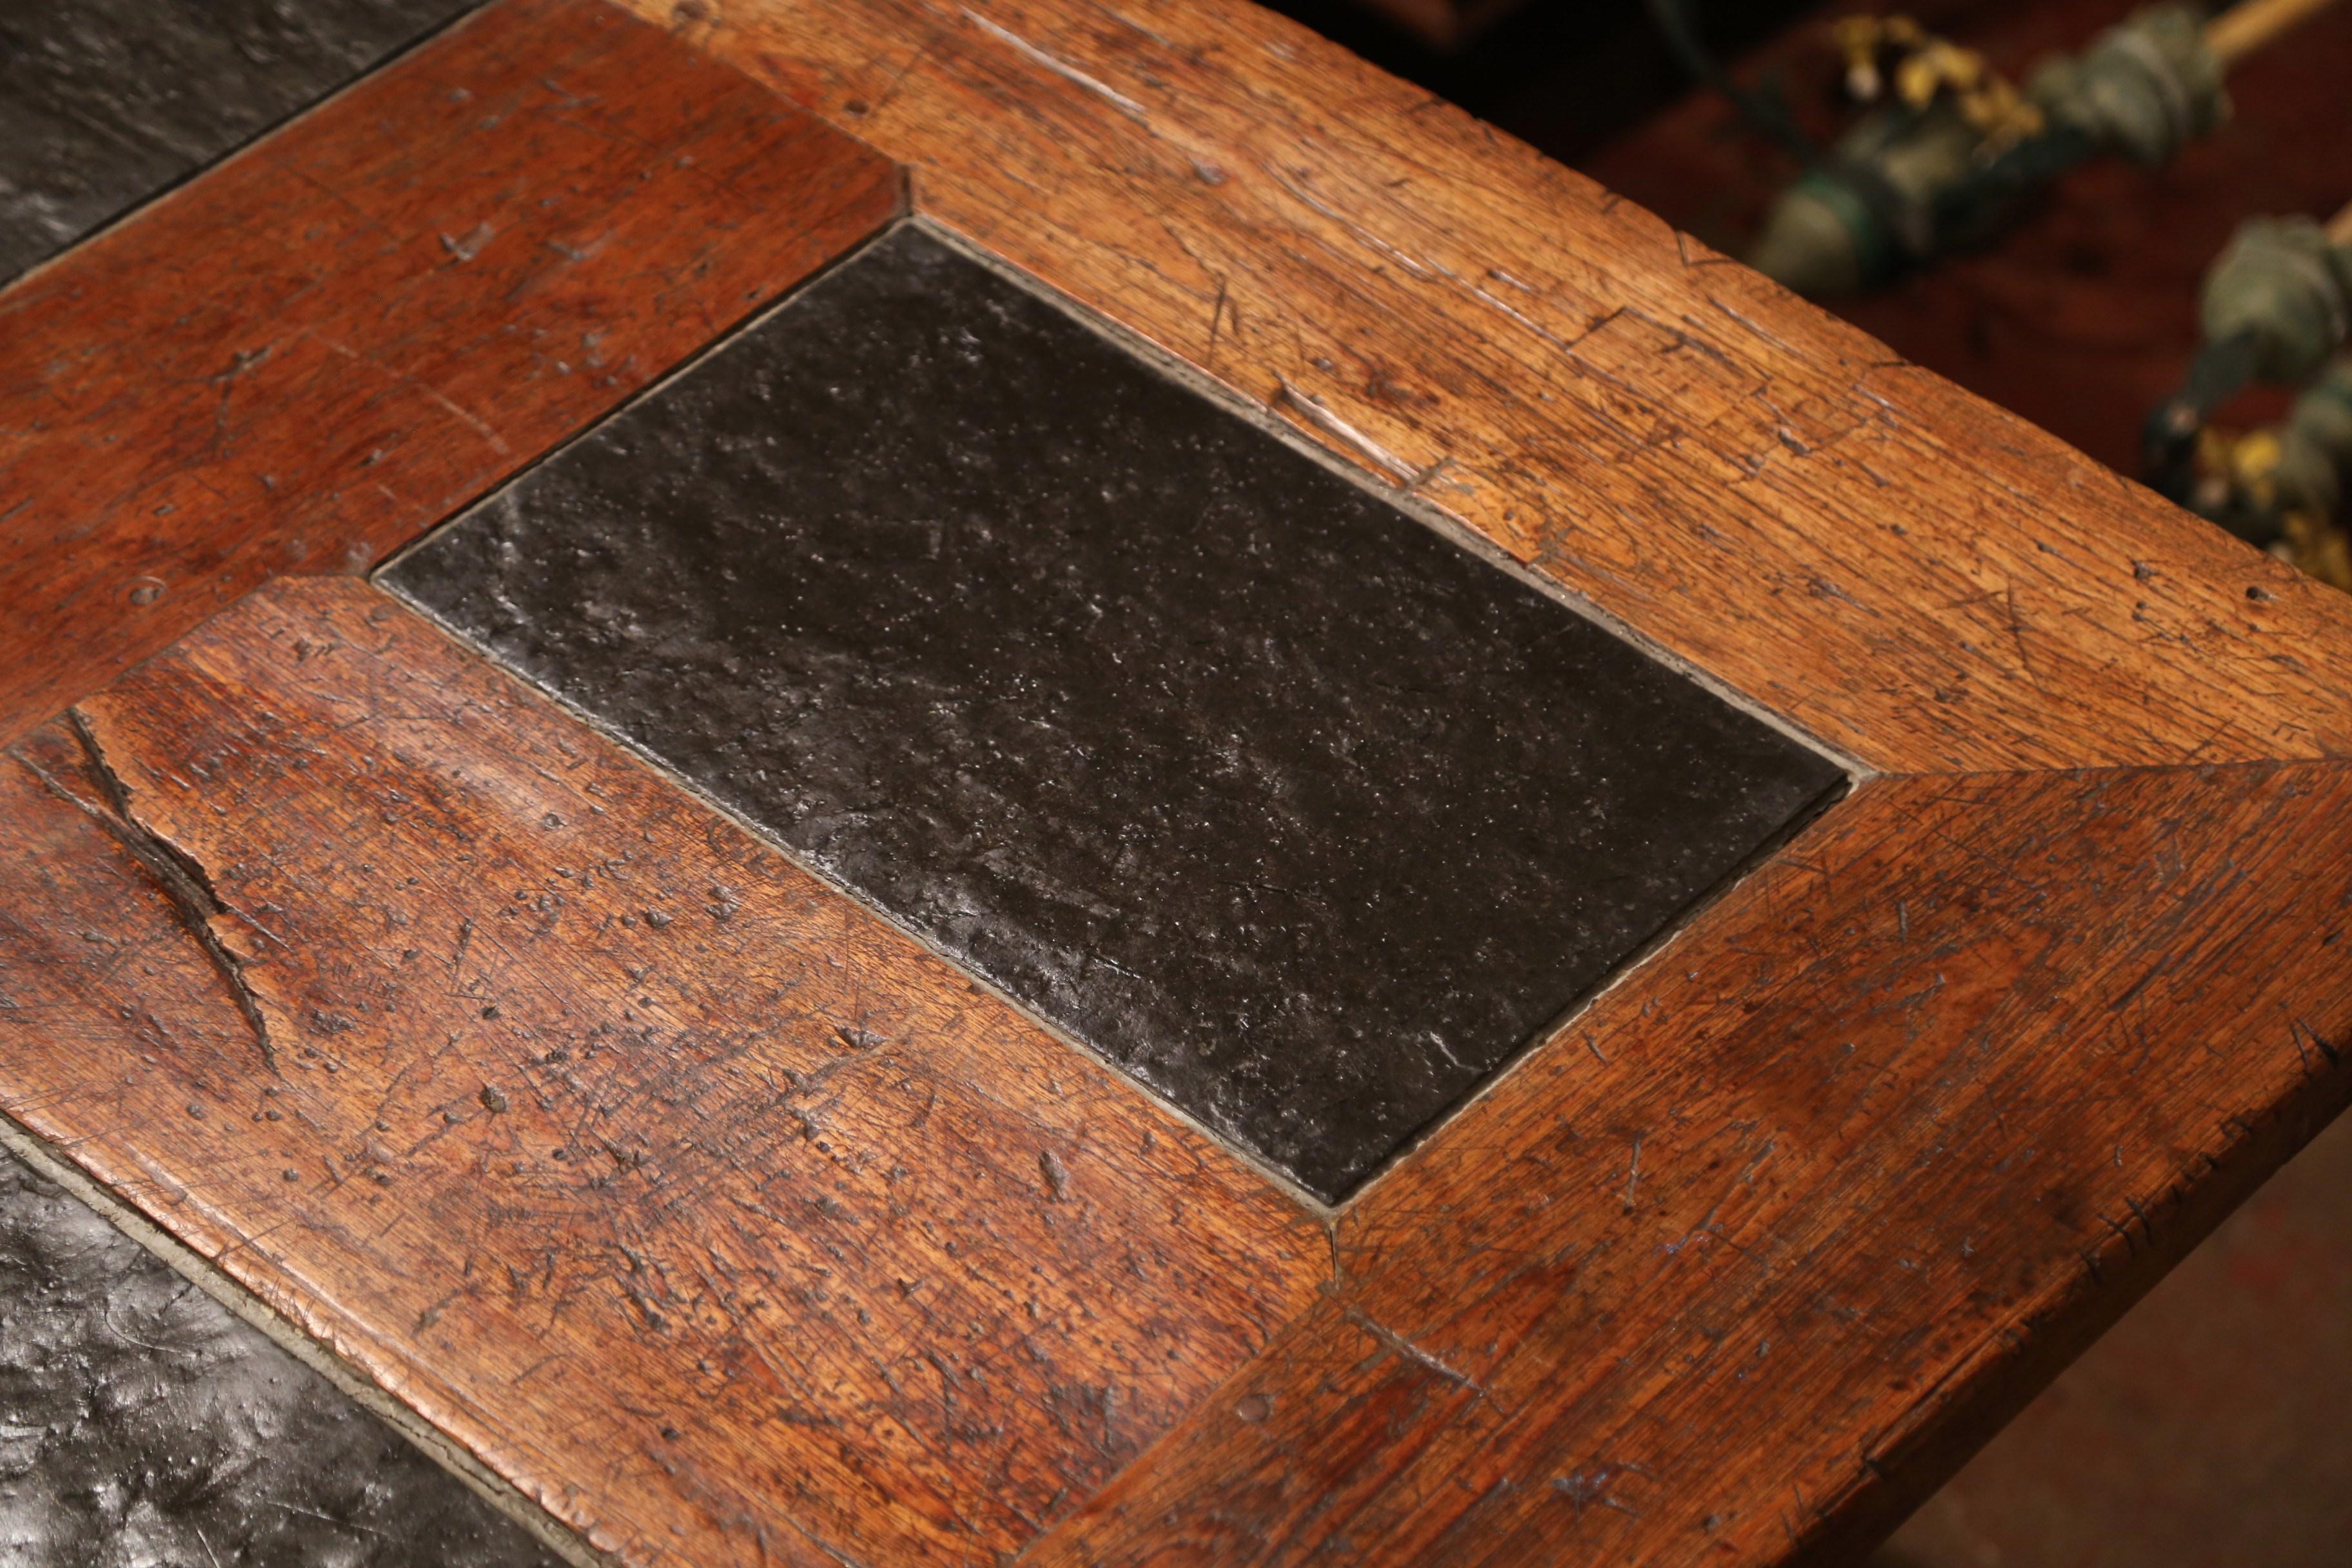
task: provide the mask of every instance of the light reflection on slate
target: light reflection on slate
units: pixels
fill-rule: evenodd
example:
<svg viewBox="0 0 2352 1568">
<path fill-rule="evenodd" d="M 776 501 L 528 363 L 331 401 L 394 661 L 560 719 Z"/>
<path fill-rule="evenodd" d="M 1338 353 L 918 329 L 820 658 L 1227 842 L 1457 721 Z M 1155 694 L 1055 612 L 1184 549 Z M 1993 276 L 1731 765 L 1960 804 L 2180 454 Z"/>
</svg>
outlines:
<svg viewBox="0 0 2352 1568">
<path fill-rule="evenodd" d="M 6 0 L 0 4 L 0 282 L 39 262 L 362 73 L 433 28 L 468 9 L 477 0 Z"/>
<path fill-rule="evenodd" d="M 0 1149 L 0 1564 L 47 1568 L 203 1568 L 209 1563 L 268 1568 L 560 1568 L 561 1561 L 331 1384 L 164 1266 L 86 1206 Z"/>
<path fill-rule="evenodd" d="M 911 226 L 808 289 L 672 384 L 594 430 L 387 569 L 388 584 L 620 731 L 1192 1113 L 1334 1201 L 1531 1038 L 1549 1020 L 1839 782 L 1832 764 Z"/>
</svg>

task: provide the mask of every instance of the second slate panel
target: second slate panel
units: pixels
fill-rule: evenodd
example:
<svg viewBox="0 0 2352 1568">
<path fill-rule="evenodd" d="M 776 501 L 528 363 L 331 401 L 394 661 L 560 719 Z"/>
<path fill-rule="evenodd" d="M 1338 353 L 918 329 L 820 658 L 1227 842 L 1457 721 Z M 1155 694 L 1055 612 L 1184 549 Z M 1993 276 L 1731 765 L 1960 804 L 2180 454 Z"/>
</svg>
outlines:
<svg viewBox="0 0 2352 1568">
<path fill-rule="evenodd" d="M 911 225 L 803 291 L 683 375 L 525 475 L 387 569 L 386 584 L 671 765 L 848 887 L 1327 1201 L 1337 1201 L 1663 927 L 1840 783 L 1834 765 Z"/>
<path fill-rule="evenodd" d="M 0 283 L 57 253 L 140 202 L 154 196 L 275 123 L 349 82 L 433 29 L 468 10 L 478 0 L 8 0 L 0 8 Z"/>
<path fill-rule="evenodd" d="M 0 1148 L 0 1563 L 14 1568 L 562 1568 L 562 1562 L 322 1377 L 191 1285 L 85 1205 Z"/>
</svg>

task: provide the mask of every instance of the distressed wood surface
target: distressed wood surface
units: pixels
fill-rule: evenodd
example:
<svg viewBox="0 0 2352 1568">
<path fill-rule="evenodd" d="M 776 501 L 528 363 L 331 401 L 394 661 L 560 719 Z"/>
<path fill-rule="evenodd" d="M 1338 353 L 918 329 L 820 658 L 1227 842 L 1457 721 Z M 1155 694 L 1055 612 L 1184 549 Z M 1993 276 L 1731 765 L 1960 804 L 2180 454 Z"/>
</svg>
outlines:
<svg viewBox="0 0 2352 1568">
<path fill-rule="evenodd" d="M 628 0 L 637 10 L 913 165 L 915 205 L 1328 443 L 1793 722 L 1881 771 L 1322 1226 L 1253 1172 L 904 937 L 356 584 L 276 584 L 93 698 L 86 692 L 270 570 L 342 568 L 418 529 L 614 400 L 501 326 L 623 315 L 646 375 L 831 252 L 803 235 L 807 178 L 769 143 L 841 145 L 644 28 L 605 56 L 588 0 L 500 9 L 439 45 L 521 28 L 494 61 L 545 123 L 631 226 L 541 278 L 398 173 L 451 123 L 338 144 L 383 184 L 324 178 L 306 224 L 399 233 L 342 284 L 253 294 L 275 322 L 363 284 L 401 334 L 379 395 L 429 410 L 352 481 L 372 395 L 315 323 L 247 365 L 242 330 L 171 304 L 167 221 L 289 236 L 291 177 L 233 182 L 394 79 L 383 77 L 0 299 L 0 334 L 32 332 L 34 291 L 117 268 L 52 310 L 214 345 L 134 369 L 129 331 L 98 340 L 119 370 L 13 405 L 0 448 L 51 498 L 121 497 L 89 540 L 0 583 L 72 656 L 15 689 L 27 716 L 81 699 L 0 770 L 0 1103 L 628 1562 L 1412 1563 L 1771 1563 L 1840 1551 L 1887 1521 L 2346 1097 L 2345 867 L 2352 863 L 2345 604 L 1528 153 L 1261 14 L 1219 0 L 1090 9 L 1072 0 Z M 565 140 L 618 105 L 736 150 L 725 206 L 661 138 Z M 833 169 L 837 250 L 890 210 L 887 169 L 856 154 Z M 215 463 L 205 444 L 268 375 L 277 410 Z M 505 137 L 448 150 L 520 211 Z M 140 600 L 129 540 L 204 563 Z M 453 377 L 498 348 L 514 424 Z"/>
<path fill-rule="evenodd" d="M 15 840 L 0 861 L 0 1109 L 72 1156 L 606 1549 L 637 1563 L 993 1562 L 1087 1496 L 1297 1314 L 1330 1267 L 1321 1226 L 1255 1173 L 990 994 L 366 585 L 327 578 L 273 585 L 24 742 L 0 772 L 0 815 Z"/>
<path fill-rule="evenodd" d="M 2352 623 L 2325 590 L 1938 379 L 1562 167 L 1277 18 L 1231 0 L 1149 0 L 1108 8 L 1073 0 L 626 0 L 912 166 L 917 205 L 1420 496 L 1754 699 L 1881 771 L 1951 771 L 2336 755 L 2352 742 Z"/>
<path fill-rule="evenodd" d="M 1874 781 L 1731 895 L 1359 1200 L 1338 1226 L 1339 1289 L 1029 1561 L 1073 1565 L 1369 1562 L 1427 1564 L 1770 1563 L 1811 1547 L 1824 1562 L 1893 1523 L 1989 1429 L 2351 1095 L 2352 978 L 2342 963 L 2352 847 L 2352 770 L 2326 763 Z"/>
<path fill-rule="evenodd" d="M 15 734 L 159 648 L 274 573 L 361 570 L 686 357 L 758 305 L 873 232 L 897 208 L 898 177 L 885 161 L 718 63 L 593 0 L 505 0 L 0 294 L 0 740 Z"/>
</svg>

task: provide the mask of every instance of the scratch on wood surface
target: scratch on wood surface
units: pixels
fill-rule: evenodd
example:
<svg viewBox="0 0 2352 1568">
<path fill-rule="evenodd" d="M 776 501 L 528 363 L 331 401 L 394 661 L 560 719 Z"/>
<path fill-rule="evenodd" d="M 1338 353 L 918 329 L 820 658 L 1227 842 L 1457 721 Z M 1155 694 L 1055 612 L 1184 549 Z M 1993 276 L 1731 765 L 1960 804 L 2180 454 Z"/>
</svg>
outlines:
<svg viewBox="0 0 2352 1568">
<path fill-rule="evenodd" d="M 84 755 L 85 766 L 105 799 L 104 809 L 91 804 L 20 751 L 11 753 L 47 790 L 100 824 L 147 873 L 172 906 L 178 922 L 199 946 L 253 1032 L 264 1063 L 272 1074 L 280 1069 L 265 1016 L 243 973 L 243 959 L 227 946 L 211 922 L 214 917 L 229 913 L 202 866 L 179 847 L 141 822 L 132 810 L 130 791 L 108 762 L 97 736 L 79 710 L 68 709 L 65 717 Z"/>
<path fill-rule="evenodd" d="M 1148 123 L 1149 114 L 1143 106 L 1097 79 L 1063 61 L 999 25 L 966 7 L 961 13 L 977 26 L 1055 74 L 1105 99 L 1130 117 Z"/>
<path fill-rule="evenodd" d="M 1301 394 L 1286 380 L 1278 378 L 1278 400 L 1299 415 L 1311 425 L 1342 441 L 1409 485 L 1419 482 L 1423 471 L 1392 453 L 1330 411 L 1312 396 Z"/>
<path fill-rule="evenodd" d="M 1601 1507 L 1638 1518 L 1641 1511 L 1614 1494 L 1614 1481 L 1626 1475 L 1647 1475 L 1647 1471 L 1639 1465 L 1602 1462 L 1589 1470 L 1556 1477 L 1551 1483 L 1552 1489 L 1571 1503 L 1580 1520 L 1587 1507 Z"/>
<path fill-rule="evenodd" d="M 1558 349 L 1566 352 L 1572 348 L 1572 344 L 1537 322 L 1521 311 L 1483 288 L 1471 284 L 1466 289 L 1469 294 Z M 1492 273 L 1498 278 L 1504 277 L 1499 273 Z"/>
<path fill-rule="evenodd" d="M 1349 1308 L 1345 1314 L 1348 1321 L 1400 1356 L 1434 1373 L 1447 1381 L 1483 1395 L 1486 1392 L 1478 1382 L 1374 1320 L 1360 1309 Z"/>
</svg>

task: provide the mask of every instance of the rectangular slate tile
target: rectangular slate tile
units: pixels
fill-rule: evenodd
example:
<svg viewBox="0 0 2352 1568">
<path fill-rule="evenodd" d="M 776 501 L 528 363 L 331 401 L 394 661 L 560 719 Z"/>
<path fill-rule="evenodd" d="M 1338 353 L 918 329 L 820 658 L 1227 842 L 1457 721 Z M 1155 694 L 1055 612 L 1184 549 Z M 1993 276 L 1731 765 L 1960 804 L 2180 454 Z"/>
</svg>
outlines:
<svg viewBox="0 0 2352 1568">
<path fill-rule="evenodd" d="M 358 76 L 478 0 L 9 0 L 0 7 L 0 283 L 35 265 Z"/>
<path fill-rule="evenodd" d="M 0 1148 L 0 1562 L 11 1564 L 336 1564 L 354 1568 L 556 1568 L 562 1561 L 324 1378 L 201 1291 L 72 1196 Z"/>
<path fill-rule="evenodd" d="M 1323 1198 L 1335 1201 L 1840 780 L 1833 765 L 1302 453 L 1138 360 L 1060 310 L 908 226 L 803 292 L 681 377 L 559 453 L 386 569 L 388 584 L 759 822 L 812 863 Z"/>
</svg>

